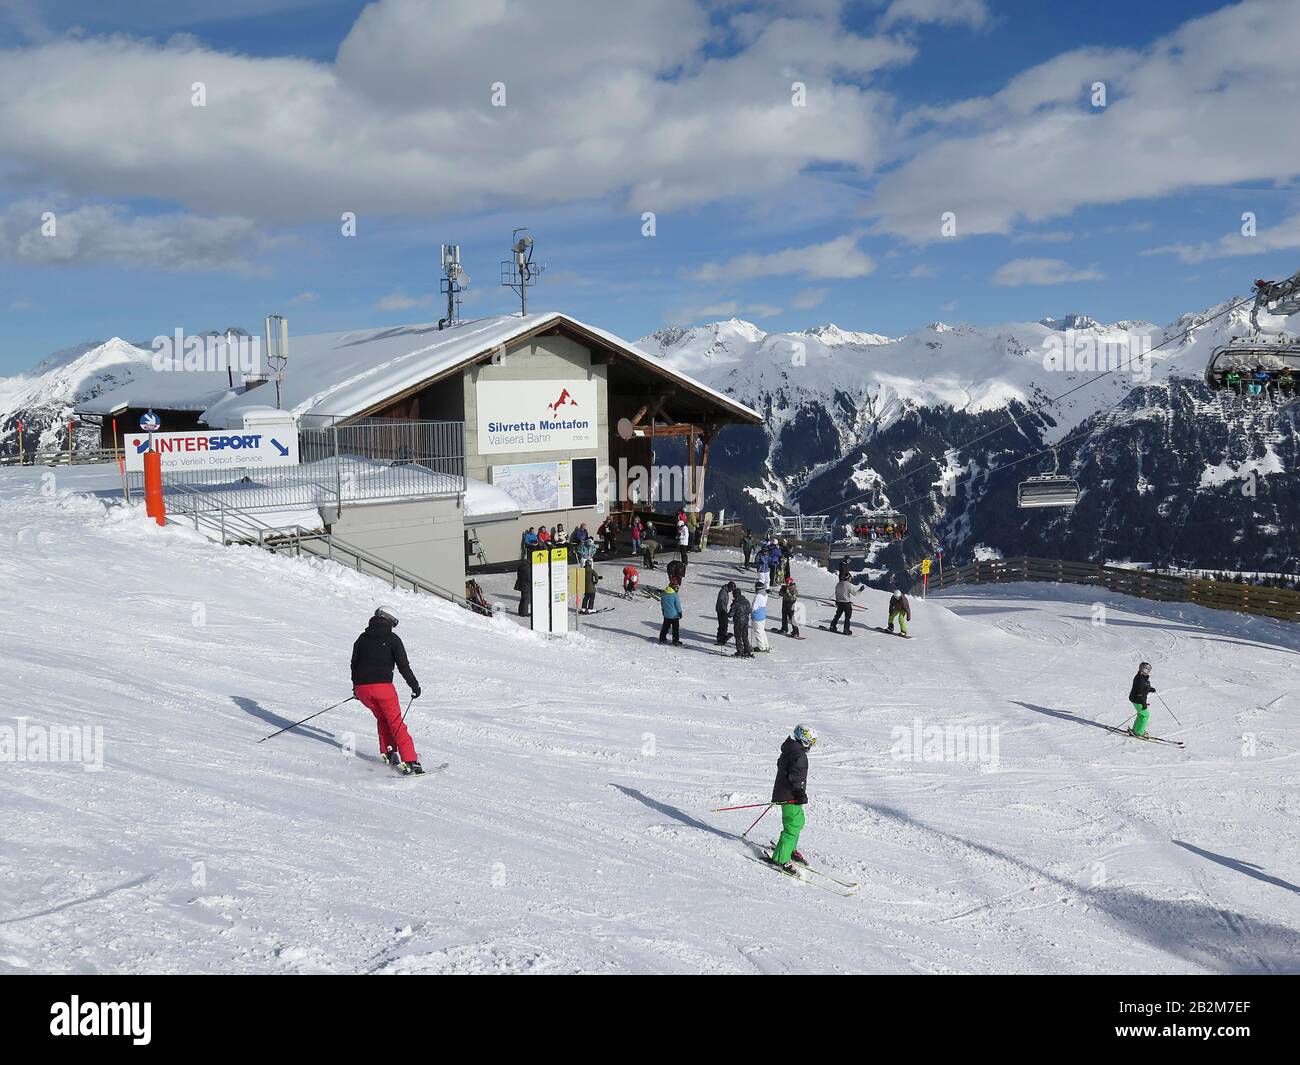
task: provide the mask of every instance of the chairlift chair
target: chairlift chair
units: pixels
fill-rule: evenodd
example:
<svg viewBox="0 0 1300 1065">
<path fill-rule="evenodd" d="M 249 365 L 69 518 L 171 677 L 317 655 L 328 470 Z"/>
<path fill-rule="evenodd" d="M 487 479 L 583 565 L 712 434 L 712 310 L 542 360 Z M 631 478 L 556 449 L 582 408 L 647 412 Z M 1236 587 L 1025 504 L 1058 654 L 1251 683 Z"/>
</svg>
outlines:
<svg viewBox="0 0 1300 1065">
<path fill-rule="evenodd" d="M 1296 399 L 1300 374 L 1300 339 L 1280 334 L 1262 334 L 1258 319 L 1259 311 L 1284 316 L 1300 313 L 1300 272 L 1276 283 L 1258 279 L 1255 284 L 1255 300 L 1250 314 L 1251 336 L 1233 337 L 1228 344 L 1218 346 L 1212 351 L 1205 373 L 1206 384 L 1212 389 L 1224 394 L 1271 399 L 1285 405 Z"/>
<path fill-rule="evenodd" d="M 1017 506 L 1022 509 L 1061 507 L 1073 507 L 1078 503 L 1081 493 L 1078 483 L 1073 479 L 1059 473 L 1059 457 L 1053 447 L 1054 469 L 1052 474 L 1032 476 L 1019 484 Z"/>
</svg>

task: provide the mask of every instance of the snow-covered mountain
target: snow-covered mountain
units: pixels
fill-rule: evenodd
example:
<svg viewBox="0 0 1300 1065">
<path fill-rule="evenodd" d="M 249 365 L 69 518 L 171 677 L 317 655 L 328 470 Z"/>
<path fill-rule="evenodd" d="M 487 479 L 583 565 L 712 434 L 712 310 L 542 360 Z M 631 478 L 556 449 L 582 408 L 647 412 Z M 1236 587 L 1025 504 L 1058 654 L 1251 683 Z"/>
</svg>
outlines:
<svg viewBox="0 0 1300 1065">
<path fill-rule="evenodd" d="M 66 447 L 67 421 L 77 403 L 128 383 L 142 372 L 151 372 L 152 352 L 115 337 L 103 342 L 86 343 L 56 352 L 25 373 L 11 378 L 0 378 L 0 456 L 18 453 L 18 422 L 24 422 L 24 450 L 28 452 Z M 86 434 L 88 443 L 98 439 L 98 430 L 87 427 L 75 431 Z"/>
<path fill-rule="evenodd" d="M 1299 445 L 1293 413 L 1224 406 L 1201 379 L 1212 347 L 1249 330 L 1248 309 L 1224 303 L 1160 327 L 1140 320 L 1104 324 L 1082 314 L 988 327 L 935 323 L 894 339 L 825 325 L 794 333 L 769 333 L 736 318 L 692 329 L 668 328 L 641 339 L 639 346 L 765 413 L 762 430 L 731 430 L 710 453 L 710 502 L 759 525 L 770 512 L 830 513 L 842 523 L 874 506 L 899 508 L 911 520 L 912 540 L 877 551 L 876 565 L 900 570 L 942 543 L 952 559 L 970 558 L 979 550 L 1076 558 L 1127 558 L 1208 565 L 1295 568 L 1300 501 L 1290 487 Z M 1074 511 L 1019 511 L 1015 505 L 1015 487 L 1025 476 L 1053 471 L 1051 456 L 1022 460 L 1057 444 L 1061 470 L 1078 478 L 1085 497 Z M 1268 327 L 1294 329 L 1295 323 L 1273 320 Z"/>
</svg>

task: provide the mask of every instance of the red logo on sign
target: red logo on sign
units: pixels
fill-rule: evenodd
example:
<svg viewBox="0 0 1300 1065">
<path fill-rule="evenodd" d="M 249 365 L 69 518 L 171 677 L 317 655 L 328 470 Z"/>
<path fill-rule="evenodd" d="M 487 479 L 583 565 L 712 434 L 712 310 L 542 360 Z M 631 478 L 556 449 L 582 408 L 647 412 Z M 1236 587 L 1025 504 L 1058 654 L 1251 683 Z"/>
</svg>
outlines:
<svg viewBox="0 0 1300 1065">
<path fill-rule="evenodd" d="M 577 404 L 566 388 L 562 390 L 561 394 L 554 403 L 547 405 L 554 415 L 560 407 L 566 405 L 571 405 L 576 406 Z"/>
</svg>

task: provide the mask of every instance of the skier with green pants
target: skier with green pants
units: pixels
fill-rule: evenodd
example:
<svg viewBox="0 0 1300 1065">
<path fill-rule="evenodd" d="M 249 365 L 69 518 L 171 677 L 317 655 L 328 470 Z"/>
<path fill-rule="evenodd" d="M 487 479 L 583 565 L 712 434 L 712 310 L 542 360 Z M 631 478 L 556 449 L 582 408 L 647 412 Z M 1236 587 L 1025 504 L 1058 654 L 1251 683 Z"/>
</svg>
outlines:
<svg viewBox="0 0 1300 1065">
<path fill-rule="evenodd" d="M 1149 718 L 1148 699 L 1149 694 L 1155 692 L 1149 681 L 1152 665 L 1148 662 L 1141 662 L 1132 684 L 1129 700 L 1136 712 L 1136 717 L 1129 731 L 1136 736 L 1145 737 Z"/>
<path fill-rule="evenodd" d="M 795 872 L 792 859 L 803 861 L 796 848 L 805 822 L 803 807 L 807 802 L 808 751 L 817 743 L 817 737 L 813 730 L 803 725 L 798 725 L 782 745 L 771 802 L 782 805 L 782 830 L 770 860 L 788 872 Z"/>
</svg>

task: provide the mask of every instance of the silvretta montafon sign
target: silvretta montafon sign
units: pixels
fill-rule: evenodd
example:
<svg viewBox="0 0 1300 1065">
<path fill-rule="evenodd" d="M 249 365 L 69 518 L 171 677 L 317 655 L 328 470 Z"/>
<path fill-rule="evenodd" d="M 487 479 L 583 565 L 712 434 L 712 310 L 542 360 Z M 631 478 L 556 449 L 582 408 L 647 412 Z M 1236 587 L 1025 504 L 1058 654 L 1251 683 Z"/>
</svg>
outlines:
<svg viewBox="0 0 1300 1065">
<path fill-rule="evenodd" d="M 478 448 L 479 454 L 541 451 L 592 450 L 597 449 L 597 386 L 593 381 L 484 381 L 476 385 Z"/>
</svg>

